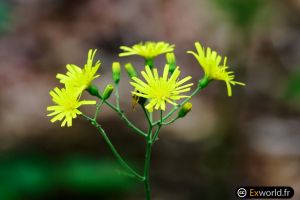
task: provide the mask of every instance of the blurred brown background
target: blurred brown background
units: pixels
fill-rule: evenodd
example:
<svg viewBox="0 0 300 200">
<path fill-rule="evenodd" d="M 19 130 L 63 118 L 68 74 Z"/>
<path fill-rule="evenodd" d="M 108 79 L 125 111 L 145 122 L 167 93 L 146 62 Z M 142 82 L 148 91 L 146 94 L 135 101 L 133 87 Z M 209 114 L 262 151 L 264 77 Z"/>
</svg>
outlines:
<svg viewBox="0 0 300 200">
<path fill-rule="evenodd" d="M 184 75 L 192 74 L 195 82 L 202 76 L 202 72 L 194 58 L 184 52 L 195 48 L 193 44 L 196 40 L 216 50 L 221 54 L 229 57 L 229 64 L 236 73 L 237 81 L 245 82 L 247 87 L 233 87 L 233 97 L 227 97 L 225 83 L 215 81 L 193 100 L 193 110 L 188 116 L 173 125 L 162 130 L 159 141 L 154 146 L 151 173 L 151 182 L 153 193 L 153 199 L 162 200 L 235 199 L 235 189 L 242 185 L 284 185 L 293 187 L 295 191 L 294 199 L 300 199 L 300 103 L 300 0 L 295 0 L 152 0 L 0 0 L 0 200 L 64 199 L 122 199 L 136 200 L 144 198 L 143 187 L 134 181 L 117 173 L 120 168 L 106 145 L 94 128 L 81 118 L 76 119 L 72 128 L 61 128 L 59 123 L 51 124 L 46 114 L 46 107 L 51 104 L 49 90 L 58 85 L 54 75 L 65 72 L 66 63 L 74 63 L 81 66 L 85 63 L 88 48 L 98 48 L 97 58 L 102 61 L 100 72 L 101 76 L 96 83 L 101 88 L 111 81 L 110 62 L 117 61 L 124 62 L 132 61 L 138 68 L 142 68 L 143 61 L 140 57 L 118 58 L 119 45 L 132 45 L 137 42 L 149 40 L 158 41 L 163 40 L 176 45 L 177 62 L 181 66 Z M 98 118 L 119 150 L 137 169 L 141 169 L 145 148 L 144 142 L 138 135 L 134 135 L 112 111 L 106 108 Z M 139 109 L 132 112 L 128 79 L 124 71 L 121 89 L 122 106 L 131 120 L 136 122 L 140 128 L 145 128 L 145 121 L 141 120 Z M 161 55 L 155 63 L 162 66 L 165 58 Z M 87 108 L 85 112 L 92 114 L 93 108 Z"/>
</svg>

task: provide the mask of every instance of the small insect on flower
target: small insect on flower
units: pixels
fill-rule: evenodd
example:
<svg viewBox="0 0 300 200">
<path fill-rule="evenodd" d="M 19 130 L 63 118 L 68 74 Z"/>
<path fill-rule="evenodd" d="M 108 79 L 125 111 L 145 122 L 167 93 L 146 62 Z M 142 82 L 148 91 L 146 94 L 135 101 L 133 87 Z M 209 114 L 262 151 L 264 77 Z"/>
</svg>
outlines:
<svg viewBox="0 0 300 200">
<path fill-rule="evenodd" d="M 136 95 L 134 94 L 132 94 L 132 108 L 134 112 L 135 110 L 136 105 L 141 104 L 139 105 L 144 106 L 145 102 L 146 104 L 147 99 L 144 98 Z M 138 93 L 140 92 L 138 91 L 134 91 Z"/>
<path fill-rule="evenodd" d="M 218 55 L 216 51 L 213 51 L 208 47 L 205 52 L 205 48 L 201 46 L 200 42 L 196 42 L 195 45 L 197 52 L 189 51 L 187 53 L 193 54 L 203 69 L 205 74 L 203 79 L 201 79 L 206 81 L 206 85 L 209 81 L 214 80 L 220 80 L 225 81 L 227 88 L 228 96 L 232 96 L 232 92 L 231 85 L 240 85 L 245 86 L 245 84 L 241 82 L 234 81 L 235 76 L 233 71 L 227 71 L 228 67 L 226 61 L 227 63 L 227 57 L 225 57 L 223 61 L 223 65 L 219 65 L 221 64 L 222 56 Z"/>
<path fill-rule="evenodd" d="M 53 123 L 58 120 L 62 122 L 61 126 L 65 126 L 67 124 L 68 127 L 72 126 L 72 119 L 76 118 L 78 114 L 79 115 L 82 114 L 80 110 L 77 109 L 82 105 L 89 105 L 96 104 L 96 101 L 88 101 L 84 100 L 79 102 L 81 91 L 76 88 L 70 87 L 59 89 L 57 87 L 50 91 L 50 95 L 52 96 L 52 100 L 56 105 L 47 107 L 47 111 L 51 111 L 53 112 L 47 115 L 48 116 L 54 116 L 51 120 L 52 124 Z"/>
<path fill-rule="evenodd" d="M 79 88 L 82 91 L 88 88 L 91 84 L 93 80 L 100 76 L 101 75 L 95 75 L 101 64 L 99 60 L 93 66 L 93 60 L 95 56 L 97 50 L 94 50 L 90 49 L 88 53 L 87 63 L 85 64 L 84 68 L 81 68 L 73 64 L 67 64 L 66 68 L 68 70 L 66 74 L 57 74 L 56 78 L 60 80 L 60 82 L 68 86 Z"/>
<path fill-rule="evenodd" d="M 133 82 L 129 82 L 135 89 L 131 94 L 148 99 L 149 103 L 145 107 L 149 112 L 153 112 L 153 109 L 160 110 L 166 110 L 166 102 L 167 102 L 173 105 L 177 105 L 175 101 L 180 99 L 190 97 L 185 95 L 180 95 L 180 93 L 188 92 L 193 83 L 182 85 L 191 79 L 191 76 L 186 77 L 179 81 L 177 80 L 180 74 L 179 66 L 176 68 L 171 76 L 168 78 L 169 69 L 169 65 L 167 64 L 164 69 L 162 77 L 159 77 L 157 69 L 155 67 L 152 71 L 148 66 L 145 67 L 145 71 L 140 72 L 146 81 L 145 82 L 136 77 L 132 77 Z"/>
<path fill-rule="evenodd" d="M 163 41 L 158 42 L 154 42 L 148 41 L 143 44 L 143 43 L 136 44 L 131 47 L 123 46 L 122 46 L 119 48 L 125 52 L 120 53 L 119 56 L 121 57 L 134 55 L 138 55 L 143 57 L 146 59 L 151 59 L 161 54 L 162 54 L 174 51 L 174 49 L 175 45 L 170 45 L 169 43 L 161 42 Z"/>
</svg>

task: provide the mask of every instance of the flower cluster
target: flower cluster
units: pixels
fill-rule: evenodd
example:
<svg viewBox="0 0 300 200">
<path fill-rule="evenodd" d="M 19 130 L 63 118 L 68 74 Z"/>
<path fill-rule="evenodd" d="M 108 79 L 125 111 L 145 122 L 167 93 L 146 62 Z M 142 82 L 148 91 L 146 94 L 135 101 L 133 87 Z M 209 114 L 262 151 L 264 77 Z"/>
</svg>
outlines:
<svg viewBox="0 0 300 200">
<path fill-rule="evenodd" d="M 137 55 L 144 57 L 145 63 L 139 74 L 131 63 L 126 63 L 124 67 L 130 79 L 130 84 L 133 88 L 131 92 L 133 101 L 133 107 L 140 105 L 144 113 L 148 123 L 148 131 L 145 131 L 135 126 L 127 117 L 120 104 L 119 85 L 121 82 L 121 64 L 118 62 L 113 62 L 111 67 L 112 77 L 112 84 L 108 84 L 101 95 L 96 85 L 92 85 L 92 81 L 100 76 L 97 72 L 101 65 L 100 61 L 93 62 L 97 50 L 89 50 L 86 64 L 82 68 L 72 64 L 66 64 L 67 72 L 64 74 L 57 74 L 56 78 L 65 86 L 62 88 L 55 87 L 50 93 L 54 105 L 47 107 L 48 116 L 52 117 L 51 122 L 61 121 L 61 126 L 72 126 L 72 120 L 80 114 L 95 127 L 122 166 L 128 171 L 125 173 L 131 175 L 144 183 L 146 194 L 146 199 L 151 200 L 149 178 L 149 174 L 152 145 L 159 139 L 159 132 L 162 127 L 169 125 L 184 117 L 191 111 L 193 106 L 190 99 L 197 94 L 213 80 L 220 80 L 225 82 L 227 86 L 228 96 L 232 96 L 232 90 L 231 85 L 240 85 L 244 86 L 245 84 L 234 80 L 234 75 L 232 71 L 228 71 L 226 56 L 221 64 L 222 58 L 216 51 L 213 51 L 209 48 L 205 49 L 198 41 L 195 45 L 197 52 L 190 51 L 186 52 L 194 55 L 204 71 L 204 77 L 200 79 L 197 87 L 190 93 L 193 83 L 190 84 L 191 76 L 181 77 L 181 68 L 177 66 L 174 51 L 174 45 L 163 42 L 146 42 L 134 45 L 130 47 L 123 46 L 119 47 L 125 52 L 119 53 L 119 57 Z M 125 122 L 127 126 L 146 140 L 146 148 L 143 174 L 135 170 L 127 163 L 114 146 L 102 126 L 98 122 L 97 118 L 103 105 L 107 105 L 120 116 L 121 120 Z M 97 97 L 99 101 L 96 106 L 95 113 L 93 118 L 84 114 L 80 110 L 80 106 L 96 104 L 96 101 L 90 100 L 80 100 L 83 91 L 87 91 L 91 95 Z M 165 53 L 166 63 L 163 69 L 157 68 L 154 63 L 154 58 Z M 110 97 L 115 89 L 115 104 L 110 102 Z M 160 119 L 155 119 L 158 115 L 151 114 L 158 109 L 160 112 Z M 170 119 L 177 111 L 177 116 L 172 119 Z M 172 108 L 168 109 L 170 105 Z"/>
<path fill-rule="evenodd" d="M 72 120 L 82 113 L 77 109 L 82 105 L 89 105 L 96 104 L 96 101 L 80 101 L 81 93 L 90 86 L 92 81 L 101 75 L 96 75 L 97 71 L 101 64 L 98 60 L 94 65 L 93 62 L 96 52 L 96 50 L 89 49 L 87 61 L 83 69 L 73 64 L 67 64 L 66 66 L 67 70 L 66 74 L 57 74 L 56 78 L 62 83 L 64 84 L 65 88 L 60 89 L 56 87 L 55 89 L 50 91 L 50 95 L 52 96 L 52 100 L 56 105 L 47 107 L 47 111 L 54 111 L 46 116 L 54 116 L 51 120 L 52 123 L 58 120 L 61 121 L 63 120 L 61 126 L 65 126 L 67 124 L 68 127 L 72 126 Z"/>
<path fill-rule="evenodd" d="M 192 79 L 190 75 L 179 80 L 180 73 L 180 67 L 176 65 L 176 61 L 174 51 L 174 45 L 163 42 L 148 42 L 136 44 L 131 47 L 123 46 L 119 47 L 125 52 L 119 53 L 119 57 L 137 55 L 144 57 L 146 61 L 145 68 L 140 73 L 140 77 L 132 64 L 128 63 L 124 66 L 131 80 L 130 84 L 134 87 L 132 94 L 135 102 L 139 102 L 143 106 L 150 112 L 157 110 L 166 110 L 166 104 L 168 103 L 174 106 L 179 105 L 175 102 L 181 99 L 190 99 L 192 95 L 184 95 L 182 94 L 190 91 L 194 83 L 185 83 Z M 97 72 L 101 64 L 99 60 L 94 63 L 94 58 L 97 51 L 90 49 L 88 53 L 87 61 L 83 68 L 81 68 L 73 64 L 66 64 L 67 71 L 66 74 L 57 74 L 56 78 L 65 86 L 62 89 L 56 88 L 50 91 L 52 101 L 57 105 L 47 107 L 47 110 L 52 112 L 47 116 L 54 116 L 50 122 L 62 121 L 61 126 L 72 126 L 72 119 L 83 113 L 78 109 L 82 105 L 87 105 L 96 104 L 96 101 L 80 101 L 81 94 L 86 89 L 90 94 L 96 96 L 105 101 L 109 98 L 113 90 L 113 85 L 109 85 L 105 90 L 103 96 L 99 95 L 97 87 L 91 85 L 92 81 L 100 76 Z M 245 85 L 244 83 L 235 81 L 233 71 L 228 71 L 227 60 L 226 56 L 221 64 L 222 58 L 217 52 L 210 49 L 209 46 L 206 50 L 198 41 L 195 45 L 197 52 L 187 51 L 187 53 L 194 55 L 204 71 L 204 77 L 199 81 L 198 88 L 200 90 L 207 86 L 210 81 L 215 80 L 220 80 L 225 82 L 227 87 L 228 96 L 232 96 L 232 90 L 231 85 Z M 160 77 L 158 68 L 154 67 L 153 59 L 157 56 L 162 54 L 166 54 L 166 64 Z M 112 65 L 112 78 L 115 84 L 119 84 L 121 73 L 121 64 L 115 61 Z M 191 109 L 191 104 L 185 107 Z"/>
</svg>

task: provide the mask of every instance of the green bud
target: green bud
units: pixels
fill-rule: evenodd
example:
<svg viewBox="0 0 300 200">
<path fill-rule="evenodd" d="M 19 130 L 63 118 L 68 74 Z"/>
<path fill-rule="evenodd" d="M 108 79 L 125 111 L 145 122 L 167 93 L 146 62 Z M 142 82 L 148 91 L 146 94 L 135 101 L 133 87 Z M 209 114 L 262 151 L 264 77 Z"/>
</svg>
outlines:
<svg viewBox="0 0 300 200">
<path fill-rule="evenodd" d="M 113 62 L 112 67 L 112 78 L 115 83 L 118 84 L 120 80 L 121 70 L 120 63 L 118 62 Z"/>
<path fill-rule="evenodd" d="M 114 89 L 113 85 L 109 84 L 108 84 L 104 90 L 102 97 L 104 101 L 105 100 L 108 99 L 111 95 Z"/>
<path fill-rule="evenodd" d="M 210 80 L 209 81 L 208 77 L 205 76 L 205 77 L 200 80 L 199 79 L 198 87 L 203 88 L 204 88 L 209 84 Z"/>
<path fill-rule="evenodd" d="M 187 113 L 191 111 L 192 107 L 192 103 L 188 102 L 184 104 L 178 113 L 178 118 L 182 118 L 186 116 Z"/>
<path fill-rule="evenodd" d="M 131 63 L 127 63 L 126 65 L 125 63 L 125 68 L 127 72 L 129 77 L 132 78 L 133 77 L 137 77 L 137 73 L 134 67 Z"/>
<path fill-rule="evenodd" d="M 166 56 L 167 64 L 169 64 L 169 72 L 172 73 L 173 73 L 176 67 L 176 63 L 175 54 L 173 53 L 167 53 Z"/>
<path fill-rule="evenodd" d="M 86 90 L 88 91 L 90 95 L 98 97 L 100 96 L 99 93 L 98 88 L 96 86 L 92 85 L 90 85 Z"/>
</svg>

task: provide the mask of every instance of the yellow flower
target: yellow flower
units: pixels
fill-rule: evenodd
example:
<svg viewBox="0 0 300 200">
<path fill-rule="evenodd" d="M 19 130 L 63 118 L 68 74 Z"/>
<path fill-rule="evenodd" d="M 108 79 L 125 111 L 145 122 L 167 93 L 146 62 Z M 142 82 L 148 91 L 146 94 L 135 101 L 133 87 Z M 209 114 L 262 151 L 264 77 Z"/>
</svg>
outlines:
<svg viewBox="0 0 300 200">
<path fill-rule="evenodd" d="M 171 45 L 167 43 L 163 42 L 154 42 L 148 41 L 148 42 L 136 44 L 131 47 L 123 46 L 122 46 L 119 48 L 125 52 L 120 53 L 119 56 L 121 57 L 125 56 L 138 55 L 143 57 L 146 59 L 151 59 L 161 54 L 162 54 L 174 51 L 174 46 L 176 45 Z"/>
<path fill-rule="evenodd" d="M 53 123 L 58 120 L 62 122 L 61 126 L 65 126 L 67 124 L 68 127 L 72 126 L 72 119 L 77 117 L 77 115 L 83 114 L 78 109 L 81 105 L 96 104 L 96 101 L 79 101 L 81 91 L 73 87 L 69 87 L 60 89 L 57 87 L 50 91 L 50 95 L 52 96 L 52 100 L 56 105 L 47 107 L 47 111 L 51 111 L 53 113 L 51 113 L 46 116 L 54 116 L 51 120 L 52 124 Z"/>
<path fill-rule="evenodd" d="M 218 55 L 216 51 L 213 51 L 208 47 L 205 52 L 205 48 L 201 46 L 200 42 L 196 42 L 195 45 L 197 52 L 189 51 L 187 53 L 193 54 L 203 69 L 205 74 L 204 77 L 207 81 L 214 80 L 220 80 L 225 81 L 227 87 L 228 95 L 228 96 L 232 96 L 232 92 L 231 85 L 240 85 L 245 86 L 245 84 L 240 82 L 234 81 L 235 75 L 234 77 L 233 71 L 227 71 L 228 67 L 226 63 L 227 61 L 227 57 L 225 57 L 223 61 L 223 65 L 219 65 L 221 64 L 222 56 Z"/>
<path fill-rule="evenodd" d="M 68 70 L 66 74 L 57 74 L 56 78 L 60 80 L 60 82 L 68 86 L 79 88 L 82 91 L 89 87 L 90 86 L 92 81 L 101 75 L 95 75 L 101 64 L 99 60 L 96 62 L 94 66 L 93 65 L 93 60 L 97 50 L 94 50 L 90 49 L 88 53 L 87 63 L 85 65 L 83 69 L 73 64 L 68 64 L 66 67 Z"/>
<path fill-rule="evenodd" d="M 136 89 L 131 94 L 148 99 L 150 101 L 145 107 L 149 112 L 153 112 L 153 107 L 157 110 L 162 109 L 160 110 L 165 110 L 166 106 L 166 102 L 171 103 L 169 104 L 178 105 L 174 101 L 182 98 L 186 98 L 190 96 L 180 95 L 181 93 L 190 91 L 190 87 L 193 85 L 192 83 L 184 85 L 184 83 L 191 79 L 191 76 L 186 77 L 179 81 L 177 80 L 180 74 L 179 66 L 176 68 L 170 78 L 168 78 L 169 69 L 169 65 L 167 64 L 164 69 L 162 77 L 159 77 L 158 72 L 156 68 L 153 69 L 153 71 L 147 66 L 145 67 L 145 71 L 140 72 L 146 81 L 146 83 L 136 77 L 132 77 L 133 82 L 129 83 Z"/>
</svg>

